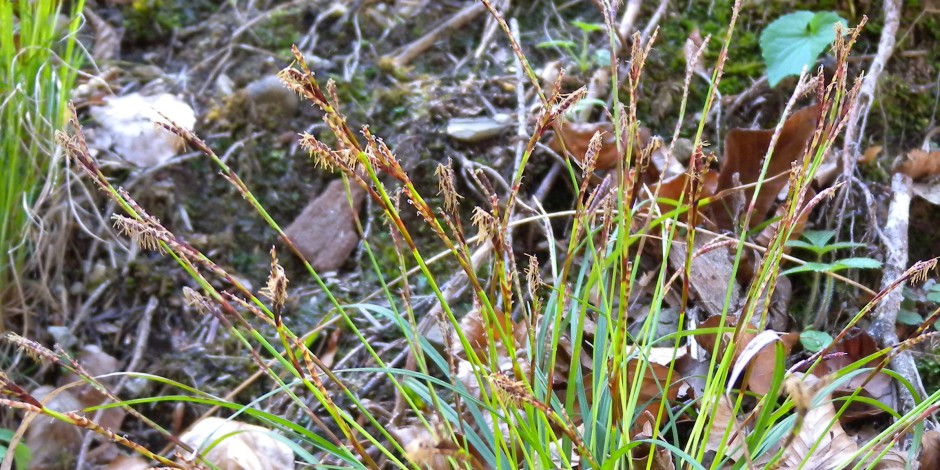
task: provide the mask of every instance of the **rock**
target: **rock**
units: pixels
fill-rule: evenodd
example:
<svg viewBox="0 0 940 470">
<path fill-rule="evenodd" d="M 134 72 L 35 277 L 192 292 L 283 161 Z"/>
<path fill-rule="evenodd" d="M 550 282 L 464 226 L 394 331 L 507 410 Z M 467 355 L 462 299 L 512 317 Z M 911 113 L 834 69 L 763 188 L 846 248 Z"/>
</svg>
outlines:
<svg viewBox="0 0 940 470">
<path fill-rule="evenodd" d="M 294 468 L 293 452 L 287 445 L 271 436 L 273 432 L 261 427 L 241 422 L 215 417 L 210 417 L 199 421 L 179 438 L 195 449 L 213 448 L 202 455 L 221 470 L 285 470 Z M 191 454 L 185 458 L 190 459 L 195 456 Z"/>
<path fill-rule="evenodd" d="M 85 345 L 77 360 L 86 372 L 94 378 L 119 371 L 119 360 L 104 352 L 97 345 Z M 104 428 L 116 431 L 120 429 L 127 412 L 120 408 L 110 408 L 87 414 L 88 418 L 94 420 Z M 91 407 L 103 404 L 107 399 L 106 395 L 88 384 L 84 384 L 69 390 L 83 407 Z M 60 380 L 60 385 L 65 385 L 71 382 L 82 381 L 77 375 L 69 373 Z M 112 387 L 117 383 L 117 378 L 98 379 L 107 387 Z"/>
<path fill-rule="evenodd" d="M 249 101 L 254 105 L 255 111 L 259 117 L 290 117 L 297 113 L 299 106 L 299 98 L 296 93 L 286 87 L 276 76 L 269 75 L 250 83 L 245 87 L 244 92 Z"/>
<path fill-rule="evenodd" d="M 182 147 L 179 137 L 165 129 L 155 125 L 154 121 L 167 122 L 161 115 L 180 126 L 192 130 L 196 120 L 194 110 L 180 98 L 171 94 L 145 96 L 138 93 L 132 93 L 118 97 L 109 97 L 102 106 L 94 106 L 90 108 L 90 114 L 99 125 L 87 131 L 89 145 L 93 150 L 113 152 L 119 159 L 138 167 L 150 167 L 159 165 L 178 154 Z"/>
<path fill-rule="evenodd" d="M 324 272 L 337 270 L 343 265 L 359 242 L 359 233 L 357 232 L 342 180 L 336 180 L 331 182 L 323 192 L 311 201 L 285 231 L 287 235 L 307 261 L 318 271 Z M 349 185 L 354 207 L 358 210 L 361 206 L 366 194 L 362 189 L 355 185 Z"/>
<path fill-rule="evenodd" d="M 463 142 L 472 143 L 481 141 L 498 135 L 508 128 L 510 123 L 510 116 L 505 114 L 498 114 L 494 117 L 454 118 L 448 121 L 446 132 L 449 137 Z"/>
</svg>

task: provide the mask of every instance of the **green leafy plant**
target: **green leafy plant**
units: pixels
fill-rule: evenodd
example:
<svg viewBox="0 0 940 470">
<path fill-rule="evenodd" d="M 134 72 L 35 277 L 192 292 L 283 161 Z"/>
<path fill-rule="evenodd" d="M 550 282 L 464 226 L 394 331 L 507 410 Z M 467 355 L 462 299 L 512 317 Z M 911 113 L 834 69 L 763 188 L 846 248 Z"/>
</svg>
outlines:
<svg viewBox="0 0 940 470">
<path fill-rule="evenodd" d="M 32 458 L 30 449 L 20 441 L 17 445 L 14 451 L 14 456 L 13 460 L 16 470 L 23 470 L 27 469 Z M 0 461 L 2 461 L 10 450 L 9 445 L 15 434 L 13 430 L 7 429 L 0 429 Z"/>
<path fill-rule="evenodd" d="M 789 247 L 797 248 L 811 252 L 815 256 L 815 260 L 784 270 L 780 275 L 789 275 L 808 272 L 813 273 L 812 286 L 810 294 L 807 299 L 804 312 L 807 319 L 811 318 L 819 292 L 822 274 L 839 272 L 848 269 L 876 269 L 881 267 L 881 263 L 875 259 L 860 257 L 844 258 L 829 262 L 823 262 L 824 256 L 836 250 L 856 248 L 866 245 L 854 242 L 841 242 L 829 243 L 836 236 L 834 231 L 824 230 L 820 231 L 808 230 L 802 234 L 802 240 L 790 240 L 785 244 Z M 834 285 L 834 279 L 827 275 L 822 300 L 819 305 L 813 326 L 817 328 L 821 327 L 821 322 L 824 318 L 831 298 Z"/>
<path fill-rule="evenodd" d="M 780 17 L 766 27 L 760 37 L 760 46 L 767 69 L 768 80 L 771 87 L 775 86 L 785 77 L 799 74 L 804 67 L 811 67 L 821 53 L 833 43 L 836 34 L 835 25 L 840 24 L 845 32 L 846 21 L 833 12 L 822 12 L 798 11 Z"/>
<path fill-rule="evenodd" d="M 580 44 L 570 40 L 552 40 L 541 42 L 536 45 L 537 48 L 557 48 L 565 51 L 574 61 L 581 73 L 585 73 L 595 67 L 609 67 L 611 62 L 610 50 L 603 48 L 592 49 L 589 39 L 592 33 L 604 31 L 604 25 L 579 21 L 574 21 L 570 23 L 581 31 L 581 39 Z"/>
<path fill-rule="evenodd" d="M 55 154 L 54 132 L 64 124 L 67 114 L 67 105 L 81 59 L 80 51 L 76 46 L 76 33 L 81 23 L 82 0 L 69 3 L 68 16 L 60 15 L 66 2 L 59 0 L 0 0 L 0 257 L 0 324 L 4 323 L 3 306 L 7 292 L 30 249 L 24 239 L 28 218 L 27 210 L 33 207 L 45 181 L 53 181 L 60 168 L 53 163 Z"/>
</svg>

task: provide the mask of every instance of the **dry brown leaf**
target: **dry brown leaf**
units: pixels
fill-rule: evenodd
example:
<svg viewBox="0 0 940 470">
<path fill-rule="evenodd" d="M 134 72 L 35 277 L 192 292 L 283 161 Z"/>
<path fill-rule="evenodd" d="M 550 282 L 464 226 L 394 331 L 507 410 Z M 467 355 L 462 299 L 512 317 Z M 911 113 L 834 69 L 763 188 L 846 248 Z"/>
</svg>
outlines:
<svg viewBox="0 0 940 470">
<path fill-rule="evenodd" d="M 903 470 L 908 469 L 906 453 L 900 450 L 895 446 L 889 450 L 873 468 L 873 470 Z M 879 447 L 874 450 L 875 454 L 880 454 L 884 447 Z M 923 469 L 932 468 L 937 468 L 935 467 L 922 467 Z"/>
<path fill-rule="evenodd" d="M 775 342 L 782 342 L 785 358 L 798 339 L 798 335 L 791 333 L 782 333 L 769 330 L 758 332 L 752 325 L 749 328 L 738 335 L 732 359 L 735 369 L 744 369 L 742 386 L 759 395 L 765 395 L 770 389 L 774 373 L 778 363 Z M 719 336 L 714 333 L 703 333 L 695 336 L 697 342 L 709 353 L 713 351 Z M 719 354 L 723 354 L 733 337 L 733 331 L 727 331 L 720 336 Z M 720 316 L 712 316 L 699 325 L 699 329 L 716 328 L 720 325 Z M 738 318 L 733 316 L 727 316 L 725 328 L 733 328 L 737 325 Z M 750 344 L 757 339 L 754 345 Z"/>
<path fill-rule="evenodd" d="M 731 294 L 729 308 L 733 310 L 737 308 L 741 297 L 741 287 L 732 277 L 733 264 L 727 250 L 723 247 L 712 248 L 708 246 L 718 237 L 702 232 L 697 232 L 695 238 L 694 253 L 691 266 L 691 287 L 697 298 L 701 307 L 710 315 L 721 315 L 726 294 L 731 282 Z M 669 264 L 672 269 L 678 271 L 684 270 L 686 259 L 686 243 L 674 245 L 669 254 Z"/>
<path fill-rule="evenodd" d="M 940 468 L 940 432 L 933 430 L 931 430 L 924 433 L 921 443 L 922 445 L 922 449 L 919 461 L 921 469 L 933 469 Z"/>
<path fill-rule="evenodd" d="M 867 148 L 861 156 L 858 161 L 858 163 L 863 164 L 867 164 L 873 162 L 877 159 L 883 148 L 883 147 L 879 145 L 875 145 Z"/>
<path fill-rule="evenodd" d="M 931 178 L 940 174 L 940 151 L 933 151 L 929 152 L 919 149 L 915 149 L 908 152 L 906 158 L 896 166 L 896 171 L 904 174 L 915 180 Z"/>
<path fill-rule="evenodd" d="M 842 340 L 831 348 L 831 352 L 820 361 L 820 365 L 811 372 L 818 377 L 824 377 L 839 371 L 879 350 L 875 341 L 866 331 L 854 327 Z M 859 374 L 833 391 L 834 397 L 842 397 L 852 395 L 858 388 L 862 387 L 861 396 L 872 398 L 891 408 L 895 407 L 897 400 L 896 393 L 891 378 L 882 371 L 869 380 L 867 373 Z M 841 416 L 842 422 L 849 422 L 883 413 L 880 409 L 868 404 L 857 402 L 853 402 Z M 875 367 L 880 364 L 881 360 L 871 360 L 863 367 Z"/>
<path fill-rule="evenodd" d="M 690 178 L 688 173 L 683 172 L 662 183 L 659 189 L 659 198 L 677 201 L 682 198 L 684 204 L 689 204 L 689 191 L 688 182 Z M 710 171 L 705 173 L 700 195 L 701 199 L 714 195 L 717 188 L 718 180 L 718 173 Z M 658 202 L 661 213 L 665 213 L 675 209 L 676 205 L 663 201 Z"/>
<path fill-rule="evenodd" d="M 622 417 L 620 413 L 623 407 L 624 401 L 628 399 L 630 392 L 634 388 L 633 384 L 641 369 L 643 374 L 639 376 L 640 385 L 639 394 L 637 400 L 638 407 L 655 412 L 659 410 L 662 400 L 672 401 L 676 399 L 683 382 L 683 376 L 674 370 L 671 375 L 672 383 L 668 384 L 670 364 L 674 362 L 680 363 L 688 352 L 688 348 L 684 346 L 679 348 L 649 348 L 635 353 L 644 355 L 644 359 L 634 358 L 629 360 L 625 372 L 618 369 L 613 373 L 609 382 L 613 404 L 614 422 L 618 422 Z M 621 390 L 620 383 L 621 378 L 626 379 L 626 386 L 625 393 Z"/>
<path fill-rule="evenodd" d="M 285 233 L 312 266 L 319 271 L 335 271 L 344 264 L 359 242 L 359 234 L 356 229 L 353 212 L 350 207 L 342 180 L 333 180 L 320 195 L 313 199 L 287 228 Z M 358 210 L 365 198 L 365 192 L 356 185 L 350 185 L 350 193 L 354 207 Z"/>
<path fill-rule="evenodd" d="M 119 360 L 104 352 L 97 345 L 85 345 L 78 357 L 78 361 L 86 372 L 93 377 L 98 377 L 120 371 Z M 83 407 L 91 407 L 103 404 L 108 399 L 105 394 L 95 389 L 92 385 L 84 384 L 69 391 L 79 400 Z M 88 417 L 97 418 L 96 422 L 106 429 L 116 430 L 120 429 L 127 412 L 120 408 L 109 408 L 92 414 Z M 68 373 L 59 382 L 61 386 L 73 382 L 82 381 L 76 374 Z M 116 382 L 113 377 L 99 380 L 106 386 L 113 386 Z"/>
<path fill-rule="evenodd" d="M 809 106 L 796 112 L 785 122 L 770 161 L 764 182 L 755 204 L 749 229 L 764 221 L 776 197 L 787 184 L 788 178 L 783 174 L 789 171 L 793 162 L 802 157 L 804 149 L 815 131 L 819 112 L 817 106 Z M 773 129 L 758 129 L 754 130 L 732 129 L 725 137 L 725 156 L 721 163 L 717 193 L 737 187 L 734 174 L 738 174 L 739 184 L 749 184 L 757 182 L 763 166 L 763 158 L 766 154 L 774 133 Z M 735 230 L 735 222 L 741 215 L 733 212 L 730 196 L 726 196 L 719 202 L 713 205 L 713 216 L 719 228 L 727 230 Z M 744 191 L 744 199 L 749 203 L 754 192 L 754 188 L 749 188 Z"/>
<path fill-rule="evenodd" d="M 293 452 L 287 445 L 271 436 L 272 432 L 262 427 L 237 421 L 214 417 L 208 417 L 197 422 L 179 438 L 194 449 L 204 449 L 214 445 L 210 450 L 202 455 L 221 470 L 281 470 L 294 468 Z M 185 457 L 191 460 L 196 455 L 190 454 Z"/>
<path fill-rule="evenodd" d="M 832 401 L 826 401 L 820 406 L 810 409 L 798 434 L 785 451 L 783 456 L 781 470 L 797 469 L 832 470 L 843 467 L 859 446 L 847 435 L 839 422 L 835 420 L 836 414 Z M 810 452 L 815 445 L 815 450 Z"/>
<path fill-rule="evenodd" d="M 733 412 L 733 405 L 727 395 L 721 395 L 710 423 L 711 428 L 706 446 L 706 451 L 717 451 L 725 438 L 725 434 L 730 428 L 730 438 L 728 442 L 725 446 L 725 455 L 730 457 L 732 462 L 736 462 L 745 457 L 746 445 L 745 437 L 747 430 L 741 424 Z"/>
<path fill-rule="evenodd" d="M 660 446 L 653 447 L 650 443 L 642 443 L 631 449 L 631 459 L 633 464 L 633 468 L 645 468 L 659 470 L 674 470 L 675 468 L 671 453 L 665 448 Z M 655 416 L 648 410 L 644 410 L 633 425 L 631 434 L 633 440 L 650 439 L 653 435 L 653 426 L 655 422 Z"/>
<path fill-rule="evenodd" d="M 434 430 L 430 430 L 422 424 L 414 425 L 391 430 L 392 434 L 398 440 L 405 452 L 406 458 L 421 468 L 431 470 L 448 470 L 455 468 L 450 462 L 457 462 L 456 468 L 465 468 L 484 469 L 489 468 L 483 461 L 478 452 L 460 435 L 456 435 L 452 438 L 447 438 L 445 428 L 440 425 L 434 426 Z"/>
<path fill-rule="evenodd" d="M 566 150 L 580 163 L 587 152 L 591 140 L 596 132 L 601 132 L 602 138 L 602 145 L 597 157 L 595 168 L 599 170 L 608 170 L 616 167 L 621 157 L 617 150 L 616 139 L 613 125 L 608 122 L 586 123 L 573 123 L 564 120 L 558 127 L 557 131 L 564 142 Z M 650 142 L 650 130 L 642 127 L 639 132 L 639 138 L 634 147 L 634 159 L 639 154 L 639 150 L 645 147 Z M 550 147 L 558 153 L 562 153 L 562 148 L 557 136 L 551 142 Z"/>
</svg>

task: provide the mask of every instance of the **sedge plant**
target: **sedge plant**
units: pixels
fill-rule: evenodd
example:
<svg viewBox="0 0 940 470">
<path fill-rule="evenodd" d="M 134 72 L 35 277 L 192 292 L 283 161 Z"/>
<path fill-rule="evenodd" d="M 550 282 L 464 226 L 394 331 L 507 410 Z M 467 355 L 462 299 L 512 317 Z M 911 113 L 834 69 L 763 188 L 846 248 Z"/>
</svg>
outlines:
<svg viewBox="0 0 940 470">
<path fill-rule="evenodd" d="M 26 236 L 30 210 L 36 205 L 45 184 L 54 185 L 61 168 L 57 162 L 54 133 L 64 125 L 68 116 L 68 104 L 82 58 L 76 35 L 82 23 L 81 12 L 85 1 L 41 0 L 0 0 L 0 231 L 0 325 L 5 323 L 4 307 L 14 291 L 15 280 L 30 249 Z"/>
<path fill-rule="evenodd" d="M 743 468 L 779 464 L 795 457 L 783 443 L 794 441 L 819 403 L 831 403 L 828 390 L 863 374 L 875 374 L 900 347 L 884 349 L 814 386 L 784 366 L 784 348 L 777 337 L 767 342 L 778 361 L 766 393 L 756 394 L 739 385 L 742 338 L 767 324 L 766 307 L 786 246 L 800 217 L 826 195 L 806 201 L 806 192 L 825 154 L 842 129 L 858 88 L 850 87 L 845 64 L 851 44 L 837 37 L 835 51 L 840 65 L 833 78 L 818 76 L 819 126 L 804 155 L 792 171 L 784 215 L 763 254 L 739 312 L 730 312 L 731 278 L 717 328 L 697 329 L 691 320 L 691 262 L 701 254 L 694 241 L 703 210 L 718 197 L 703 194 L 701 182 L 708 167 L 702 135 L 734 32 L 734 18 L 724 39 L 695 135 L 687 185 L 677 201 L 643 191 L 639 175 L 649 162 L 650 150 L 638 148 L 640 119 L 636 112 L 645 61 L 654 41 L 643 44 L 636 35 L 628 57 L 620 58 L 620 40 L 614 36 L 614 5 L 601 0 L 610 51 L 615 143 L 623 158 L 598 184 L 591 183 L 603 136 L 596 134 L 577 165 L 569 159 L 566 170 L 575 190 L 573 211 L 520 215 L 519 206 L 530 203 L 520 189 L 539 140 L 584 96 L 584 88 L 564 95 L 559 83 L 544 91 L 511 29 L 488 0 L 483 1 L 504 31 L 542 107 L 504 195 L 483 184 L 490 201 L 474 210 L 469 222 L 461 212 L 452 167 L 439 166 L 441 204 L 432 206 L 383 140 L 365 128 L 353 130 L 342 113 L 333 82 L 322 85 L 296 49 L 294 65 L 278 73 L 283 83 L 320 110 L 330 136 L 303 134 L 299 141 L 318 165 L 341 176 L 349 190 L 368 194 L 392 237 L 401 276 L 388 280 L 368 239 L 362 248 L 376 275 L 380 298 L 350 303 L 340 300 L 308 262 L 302 266 L 328 299 L 321 325 L 339 323 L 368 355 L 371 365 L 333 370 L 308 347 L 321 328 L 301 335 L 289 307 L 290 284 L 273 248 L 268 283 L 257 292 L 174 233 L 108 180 L 88 151 L 77 122 L 57 139 L 77 166 L 124 211 L 114 216 L 115 225 L 145 248 L 167 254 L 191 276 L 195 288 L 185 288 L 185 297 L 199 311 L 215 317 L 249 351 L 254 362 L 275 384 L 268 394 L 248 403 L 235 403 L 160 377 L 134 374 L 179 389 L 179 395 L 120 400 L 83 411 L 121 406 L 140 416 L 135 407 L 168 400 L 218 406 L 284 432 L 297 458 L 309 464 L 347 468 L 648 468 Z M 885 456 L 904 434 L 917 434 L 940 397 L 934 393 L 903 414 L 881 405 L 895 420 L 872 441 L 836 458 L 838 468 L 863 467 Z M 4 375 L 5 406 L 48 415 L 104 435 L 164 465 L 184 468 L 212 463 L 174 461 L 77 416 L 50 411 Z M 207 156 L 292 253 L 304 259 L 243 181 L 203 140 L 170 122 L 161 125 Z M 395 366 L 368 341 L 362 319 L 366 314 L 399 329 L 409 359 L 407 367 Z M 543 261 L 533 256 L 520 268 L 511 230 L 528 223 L 543 224 L 550 249 Z M 700 360 L 699 389 L 678 402 L 680 384 L 694 379 L 682 365 L 693 339 L 706 334 L 724 336 Z M 376 376 L 396 398 L 395 413 L 376 413 L 352 382 Z M 634 288 L 639 290 L 641 265 L 652 273 L 651 300 L 638 330 L 629 328 Z M 66 354 L 11 335 L 7 339 L 100 385 Z M 304 425 L 260 410 L 261 402 L 283 396 L 308 419 Z M 403 211 L 415 212 L 445 250 L 433 255 L 415 237 Z M 659 337 L 654 333 L 669 299 L 679 299 L 679 330 Z M 432 271 L 431 262 L 449 257 L 458 272 L 446 280 Z M 550 218 L 567 219 L 567 241 L 556 247 Z M 738 239 L 725 237 L 739 266 L 746 243 L 744 230 Z M 427 321 L 445 338 L 443 350 L 428 342 Z M 455 301 L 455 284 L 466 285 L 472 307 Z M 426 288 L 432 304 L 416 302 L 415 286 Z M 860 397 L 856 394 L 837 403 L 836 417 Z M 823 349 L 799 365 L 810 369 L 826 354 Z M 683 255 L 679 270 L 669 264 L 671 250 Z M 171 441 L 190 451 L 156 423 L 144 419 Z M 619 77 L 621 59 L 629 59 L 625 77 Z M 881 359 L 876 371 L 860 365 Z M 853 317 L 852 327 L 875 303 Z M 929 267 L 925 264 L 907 274 L 909 278 Z M 742 419 L 730 425 L 727 414 Z"/>
</svg>

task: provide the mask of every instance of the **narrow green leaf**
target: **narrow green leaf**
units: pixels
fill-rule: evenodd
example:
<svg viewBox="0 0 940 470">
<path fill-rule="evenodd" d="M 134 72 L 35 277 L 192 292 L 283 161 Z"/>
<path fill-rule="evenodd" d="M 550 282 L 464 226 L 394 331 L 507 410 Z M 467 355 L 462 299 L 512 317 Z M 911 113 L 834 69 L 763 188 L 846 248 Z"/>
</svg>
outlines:
<svg viewBox="0 0 940 470">
<path fill-rule="evenodd" d="M 580 21 L 572 21 L 572 25 L 587 33 L 602 31 L 605 29 L 604 25 L 599 23 L 588 23 Z"/>
</svg>

